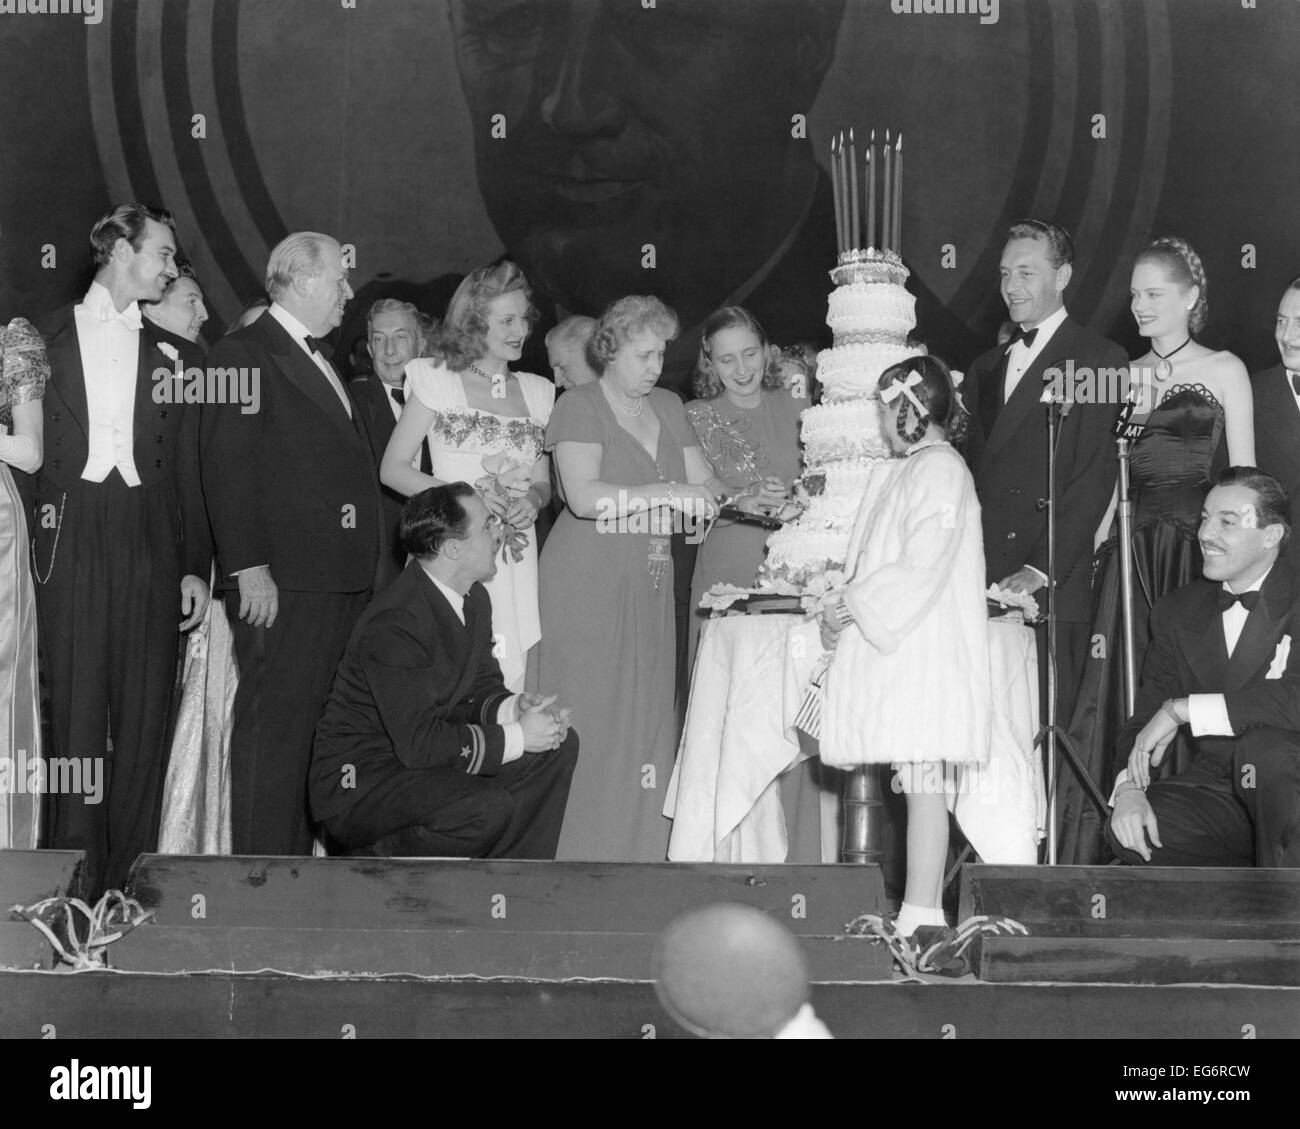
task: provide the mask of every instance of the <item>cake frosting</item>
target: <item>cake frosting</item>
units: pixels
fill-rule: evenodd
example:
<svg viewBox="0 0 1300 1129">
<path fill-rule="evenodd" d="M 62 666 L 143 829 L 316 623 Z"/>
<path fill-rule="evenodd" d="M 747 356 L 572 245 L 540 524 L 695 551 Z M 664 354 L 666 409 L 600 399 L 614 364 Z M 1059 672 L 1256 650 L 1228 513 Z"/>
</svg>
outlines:
<svg viewBox="0 0 1300 1129">
<path fill-rule="evenodd" d="M 801 432 L 805 469 L 800 482 L 808 501 L 803 513 L 770 536 L 760 583 L 803 586 L 824 573 L 843 569 L 853 528 L 862 500 L 891 465 L 891 450 L 881 428 L 876 387 L 881 373 L 918 352 L 906 339 L 915 325 L 915 297 L 904 287 L 909 273 L 895 253 L 872 250 L 849 252 L 830 273 L 835 286 L 828 303 L 828 321 L 833 333 L 834 346 L 818 354 L 817 376 L 823 387 L 822 403 L 801 413 Z"/>
</svg>

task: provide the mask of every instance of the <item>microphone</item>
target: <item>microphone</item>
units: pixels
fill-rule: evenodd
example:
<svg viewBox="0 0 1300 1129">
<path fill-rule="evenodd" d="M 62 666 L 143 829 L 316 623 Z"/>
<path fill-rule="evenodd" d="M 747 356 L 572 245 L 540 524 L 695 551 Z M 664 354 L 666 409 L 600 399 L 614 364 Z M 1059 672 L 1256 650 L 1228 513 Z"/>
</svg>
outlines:
<svg viewBox="0 0 1300 1129">
<path fill-rule="evenodd" d="M 1059 408 L 1061 420 L 1065 420 L 1075 405 L 1072 395 L 1064 395 L 1067 358 L 1061 358 L 1044 367 L 1042 378 L 1044 390 L 1039 402 L 1048 405 L 1056 404 Z"/>
<path fill-rule="evenodd" d="M 1133 422 L 1132 418 L 1138 406 L 1137 385 L 1132 383 L 1128 396 L 1122 407 L 1113 429 L 1115 437 L 1122 440 L 1135 441 L 1144 432 L 1146 425 L 1145 421 Z"/>
</svg>

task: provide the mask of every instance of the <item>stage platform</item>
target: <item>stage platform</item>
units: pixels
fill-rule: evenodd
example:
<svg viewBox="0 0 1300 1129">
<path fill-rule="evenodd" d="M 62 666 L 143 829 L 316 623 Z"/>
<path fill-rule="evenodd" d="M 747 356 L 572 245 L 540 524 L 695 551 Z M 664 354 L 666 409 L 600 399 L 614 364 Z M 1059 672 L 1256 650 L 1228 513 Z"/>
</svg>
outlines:
<svg viewBox="0 0 1300 1129">
<path fill-rule="evenodd" d="M 51 944 L 25 921 L 0 921 L 0 1034 L 21 1037 L 132 1037 L 367 1036 L 648 1038 L 683 1035 L 656 1000 L 650 965 L 655 939 L 667 924 L 688 909 L 724 901 L 758 907 L 792 931 L 808 958 L 817 1013 L 839 1037 L 931 1038 L 1012 1037 L 1300 1037 L 1300 872 L 967 866 L 962 873 L 961 912 L 1014 916 L 1031 936 L 987 939 L 976 954 L 976 973 L 959 981 L 904 982 L 883 946 L 844 932 L 850 918 L 885 910 L 884 884 L 876 867 L 604 864 L 481 861 L 142 856 L 127 889 L 155 918 L 107 948 L 109 971 L 55 973 Z M 69 852 L 0 852 L 0 905 L 29 904 L 76 887 L 79 856 Z"/>
</svg>

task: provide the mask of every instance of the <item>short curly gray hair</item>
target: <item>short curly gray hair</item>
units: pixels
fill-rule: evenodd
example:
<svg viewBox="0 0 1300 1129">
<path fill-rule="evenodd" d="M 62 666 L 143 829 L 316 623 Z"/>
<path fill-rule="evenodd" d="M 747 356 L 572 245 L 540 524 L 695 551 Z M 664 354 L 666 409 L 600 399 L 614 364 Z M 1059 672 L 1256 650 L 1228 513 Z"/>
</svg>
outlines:
<svg viewBox="0 0 1300 1129">
<path fill-rule="evenodd" d="M 666 341 L 673 340 L 679 333 L 679 321 L 675 313 L 657 297 L 633 295 L 620 298 L 607 307 L 598 322 L 587 347 L 588 362 L 595 371 L 602 374 L 609 363 L 624 345 L 635 336 L 648 331 Z"/>
</svg>

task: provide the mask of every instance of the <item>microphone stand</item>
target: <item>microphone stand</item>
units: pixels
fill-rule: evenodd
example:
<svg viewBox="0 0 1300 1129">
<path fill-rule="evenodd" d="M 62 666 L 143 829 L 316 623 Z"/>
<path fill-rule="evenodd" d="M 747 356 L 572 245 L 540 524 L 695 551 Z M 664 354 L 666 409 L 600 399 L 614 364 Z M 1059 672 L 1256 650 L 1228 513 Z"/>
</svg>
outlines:
<svg viewBox="0 0 1300 1129">
<path fill-rule="evenodd" d="M 1074 403 L 1063 401 L 1060 392 L 1049 385 L 1043 394 L 1047 407 L 1048 446 L 1047 457 L 1048 487 L 1046 498 L 1039 501 L 1039 507 L 1047 510 L 1047 680 L 1047 701 L 1046 720 L 1035 739 L 1033 748 L 1043 750 L 1046 762 L 1046 783 L 1049 800 L 1047 818 L 1047 865 L 1057 866 L 1057 793 L 1058 757 L 1063 753 L 1080 783 L 1104 817 L 1108 810 L 1107 800 L 1088 773 L 1071 742 L 1058 723 L 1057 708 L 1056 513 L 1056 453 L 1060 424 Z"/>
<path fill-rule="evenodd" d="M 1133 514 L 1130 490 L 1130 457 L 1133 441 L 1143 428 L 1139 424 L 1135 430 L 1128 422 L 1133 413 L 1134 404 L 1130 402 L 1125 408 L 1117 427 L 1118 490 L 1117 497 L 1118 543 L 1120 571 L 1120 591 L 1122 622 L 1121 631 L 1125 719 L 1131 717 L 1135 709 L 1137 673 L 1134 631 L 1132 525 Z"/>
</svg>

